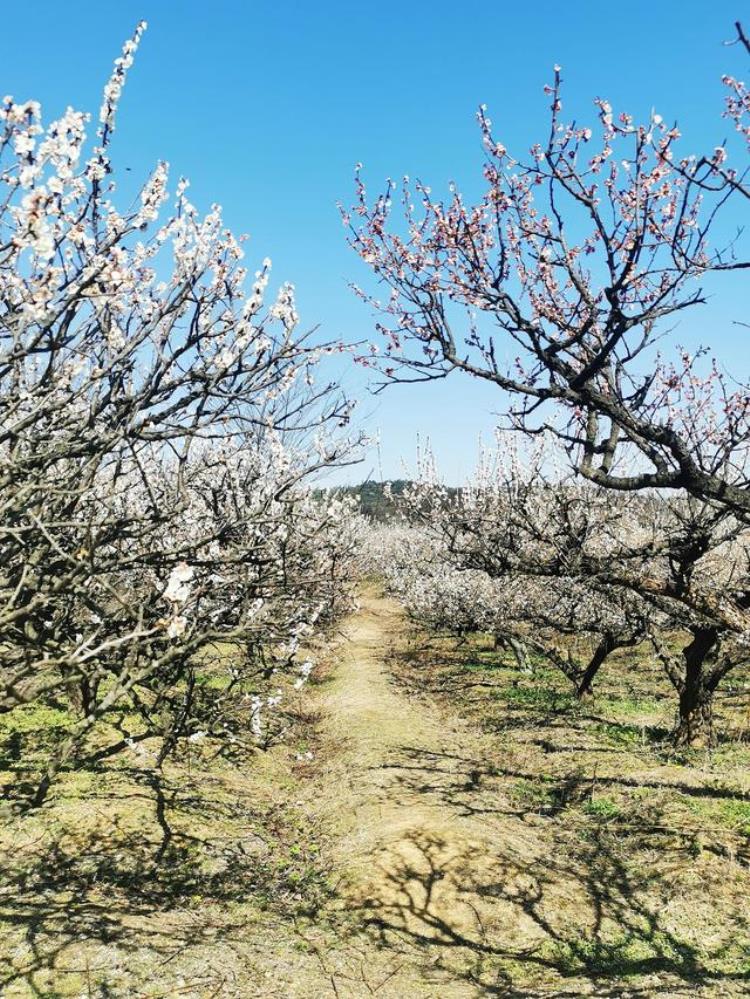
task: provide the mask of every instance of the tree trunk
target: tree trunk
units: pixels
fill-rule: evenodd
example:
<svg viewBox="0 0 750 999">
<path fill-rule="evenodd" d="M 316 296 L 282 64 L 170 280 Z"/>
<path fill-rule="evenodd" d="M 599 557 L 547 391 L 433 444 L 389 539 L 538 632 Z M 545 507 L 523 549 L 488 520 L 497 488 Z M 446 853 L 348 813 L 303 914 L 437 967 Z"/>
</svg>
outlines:
<svg viewBox="0 0 750 999">
<path fill-rule="evenodd" d="M 514 655 L 518 667 L 521 672 L 528 674 L 533 674 L 533 669 L 525 648 L 522 643 L 512 637 L 508 637 L 507 641 Z"/>
<path fill-rule="evenodd" d="M 576 695 L 580 700 L 587 695 L 592 693 L 592 683 L 599 669 L 609 654 L 617 647 L 616 643 L 611 635 L 604 635 L 596 649 L 588 665 L 584 671 L 578 682 L 576 690 Z"/>
<path fill-rule="evenodd" d="M 685 674 L 679 689 L 679 715 L 678 722 L 672 734 L 673 744 L 677 746 L 715 745 L 716 739 L 713 723 L 713 703 L 714 685 L 708 685 L 704 670 L 704 664 L 717 640 L 716 628 L 696 629 L 693 633 L 693 639 L 683 651 L 683 656 L 685 663 Z"/>
<path fill-rule="evenodd" d="M 494 634 L 494 649 L 499 649 L 508 650 L 512 652 L 519 670 L 524 673 L 533 674 L 533 668 L 530 661 L 525 647 L 523 643 L 511 636 Z"/>
</svg>

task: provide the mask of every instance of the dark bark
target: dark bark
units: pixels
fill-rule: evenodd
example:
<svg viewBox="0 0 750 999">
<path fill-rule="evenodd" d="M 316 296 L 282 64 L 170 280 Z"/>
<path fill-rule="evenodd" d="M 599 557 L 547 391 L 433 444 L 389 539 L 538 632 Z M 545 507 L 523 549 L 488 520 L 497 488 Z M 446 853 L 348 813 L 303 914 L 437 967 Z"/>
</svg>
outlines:
<svg viewBox="0 0 750 999">
<path fill-rule="evenodd" d="M 583 672 L 578 682 L 576 690 L 576 696 L 580 699 L 592 693 L 592 683 L 601 666 L 609 655 L 617 646 L 614 637 L 610 635 L 604 635 L 593 654 L 591 659 L 588 665 Z"/>
<path fill-rule="evenodd" d="M 715 745 L 716 737 L 713 722 L 713 697 L 716 685 L 714 677 L 706 673 L 705 664 L 717 643 L 718 637 L 716 628 L 704 628 L 694 630 L 692 641 L 683 649 L 684 673 L 678 688 L 679 696 L 679 714 L 677 724 L 672 734 L 673 743 L 677 746 L 687 746 L 700 744 Z"/>
</svg>

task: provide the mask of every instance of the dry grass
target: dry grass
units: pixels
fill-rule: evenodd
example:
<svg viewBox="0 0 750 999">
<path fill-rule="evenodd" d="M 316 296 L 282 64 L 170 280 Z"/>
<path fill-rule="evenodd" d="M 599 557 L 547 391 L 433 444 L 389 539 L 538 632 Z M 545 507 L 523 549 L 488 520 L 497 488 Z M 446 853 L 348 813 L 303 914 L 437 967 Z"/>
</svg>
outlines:
<svg viewBox="0 0 750 999">
<path fill-rule="evenodd" d="M 0 830 L 0 994 L 4 997 L 125 997 L 292 996 L 295 982 L 314 980 L 316 969 L 294 930 L 297 921 L 312 916 L 329 891 L 314 818 L 304 813 L 297 794 L 307 779 L 297 756 L 310 747 L 315 728 L 303 714 L 296 715 L 285 742 L 261 755 L 216 756 L 216 745 L 192 746 L 159 770 L 154 765 L 154 746 L 147 740 L 120 755 L 96 761 L 96 752 L 62 774 L 43 808 L 20 815 L 7 806 Z M 55 739 L 54 726 L 66 724 L 61 714 L 37 709 L 6 720 L 2 742 L 6 755 L 1 779 L 11 798 L 20 792 L 35 749 Z"/>
<path fill-rule="evenodd" d="M 151 758 L 136 751 L 67 771 L 44 809 L 22 816 L 7 814 L 0 839 L 3 876 L 0 910 L 0 992 L 3 996 L 182 997 L 380 997 L 384 999 L 456 999 L 473 996 L 717 997 L 750 994 L 747 919 L 750 749 L 736 730 L 716 751 L 671 755 L 660 740 L 672 720 L 669 690 L 634 651 L 604 675 L 596 700 L 579 707 L 553 670 L 528 679 L 479 639 L 463 647 L 411 632 L 397 607 L 370 589 L 330 655 L 330 667 L 298 703 L 286 742 L 255 758 L 213 759 L 207 746 L 156 771 Z M 65 721 L 56 715 L 19 722 L 25 731 L 4 732 L 6 783 L 22 775 L 20 759 Z M 742 720 L 748 696 L 736 680 L 719 712 Z"/>
<path fill-rule="evenodd" d="M 480 864 L 466 855 L 462 893 L 477 905 L 477 929 L 470 939 L 478 957 L 469 978 L 502 995 L 750 995 L 750 927 L 746 902 L 750 879 L 750 750 L 743 730 L 749 691 L 739 678 L 722 694 L 718 707 L 719 723 L 726 734 L 717 750 L 673 753 L 663 741 L 672 723 L 673 699 L 660 671 L 644 660 L 642 649 L 621 655 L 601 678 L 596 698 L 578 705 L 559 673 L 538 662 L 535 677 L 520 675 L 510 658 L 494 652 L 479 638 L 462 647 L 413 632 L 409 643 L 391 661 L 391 675 L 410 697 L 442 713 L 446 724 L 445 748 L 431 753 L 418 746 L 404 746 L 398 785 L 441 807 L 443 816 L 473 817 L 485 832 Z M 451 728 L 457 715 L 462 719 L 460 749 Z M 427 927 L 433 914 L 422 898 L 422 918 Z M 439 930 L 450 938 L 452 924 Z"/>
</svg>

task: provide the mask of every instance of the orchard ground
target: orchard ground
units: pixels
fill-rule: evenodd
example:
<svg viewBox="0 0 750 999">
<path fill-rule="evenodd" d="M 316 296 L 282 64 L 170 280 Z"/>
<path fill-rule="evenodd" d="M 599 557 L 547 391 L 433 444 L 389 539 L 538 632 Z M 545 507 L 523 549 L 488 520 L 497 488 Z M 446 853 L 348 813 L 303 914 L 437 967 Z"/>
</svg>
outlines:
<svg viewBox="0 0 750 999">
<path fill-rule="evenodd" d="M 750 881 L 750 726 L 748 690 L 739 677 L 719 693 L 718 715 L 724 737 L 717 749 L 674 752 L 665 745 L 675 702 L 661 671 L 635 649 L 612 658 L 591 701 L 577 703 L 559 672 L 538 661 L 529 677 L 479 635 L 463 644 L 428 636 L 408 623 L 396 605 L 364 586 L 360 610 L 345 622 L 308 688 L 287 708 L 287 740 L 253 758 L 215 754 L 202 742 L 156 769 L 146 741 L 109 760 L 92 749 L 87 763 L 65 772 L 41 810 L 3 816 L 0 912 L 0 992 L 3 996 L 186 997 L 356 997 L 727 996 L 750 995 L 750 928 L 746 903 Z M 19 787 L 34 750 L 56 738 L 69 722 L 64 712 L 34 708 L 6 716 L 2 727 L 2 783 Z"/>
</svg>

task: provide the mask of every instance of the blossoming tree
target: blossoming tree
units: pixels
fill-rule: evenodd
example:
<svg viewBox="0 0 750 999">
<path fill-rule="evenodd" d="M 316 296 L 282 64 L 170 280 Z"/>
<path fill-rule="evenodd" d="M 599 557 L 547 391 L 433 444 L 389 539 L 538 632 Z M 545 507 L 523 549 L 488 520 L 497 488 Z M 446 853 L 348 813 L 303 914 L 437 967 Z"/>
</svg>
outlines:
<svg viewBox="0 0 750 999">
<path fill-rule="evenodd" d="M 274 304 L 263 303 L 271 267 L 267 259 L 247 282 L 240 242 L 225 228 L 218 205 L 202 216 L 188 199 L 186 181 L 177 181 L 170 203 L 167 164 L 159 163 L 128 210 L 117 209 L 110 149 L 118 103 L 145 25 L 140 25 L 115 65 L 104 94 L 92 148 L 87 147 L 88 116 L 69 108 L 59 120 L 43 125 L 38 103 L 5 98 L 0 107 L 0 496 L 4 525 L 0 563 L 0 710 L 13 711 L 37 702 L 71 705 L 78 716 L 36 780 L 35 801 L 41 802 L 53 778 L 105 718 L 122 734 L 104 753 L 152 736 L 161 737 L 160 761 L 182 737 L 262 738 L 266 710 L 276 705 L 285 672 L 296 682 L 310 671 L 297 661 L 311 628 L 346 601 L 343 576 L 354 544 L 349 507 L 338 500 L 315 499 L 303 482 L 318 469 L 348 460 L 354 442 L 340 436 L 351 407 L 321 374 L 321 360 L 336 347 L 315 345 L 299 331 L 292 286 L 283 284 Z M 218 642 L 238 650 L 225 664 L 226 682 L 213 686 L 196 682 L 201 663 L 217 659 Z M 131 731 L 134 714 L 143 724 Z"/>
<path fill-rule="evenodd" d="M 550 428 L 574 459 L 578 473 L 598 485 L 628 491 L 650 488 L 680 489 L 727 506 L 746 519 L 750 516 L 748 464 L 750 393 L 729 378 L 701 352 L 661 360 L 654 352 L 663 331 L 682 314 L 704 303 L 701 284 L 709 275 L 749 268 L 747 247 L 733 235 L 750 193 L 746 178 L 750 104 L 746 85 L 727 75 L 725 117 L 735 125 L 739 142 L 724 142 L 700 157 L 681 150 L 679 129 L 656 113 L 640 124 L 598 98 L 595 127 L 567 121 L 563 115 L 561 69 L 555 66 L 553 82 L 545 88 L 550 104 L 548 135 L 524 157 L 514 157 L 496 136 L 485 107 L 477 114 L 485 151 L 483 196 L 472 205 L 453 185 L 446 200 L 437 199 L 426 185 L 404 178 L 399 199 L 396 184 L 389 180 L 382 195 L 370 199 L 357 171 L 357 200 L 343 215 L 351 245 L 377 277 L 380 293 L 358 292 L 378 310 L 381 339 L 361 361 L 378 367 L 388 381 L 424 381 L 459 371 L 493 383 L 510 395 L 507 410 L 512 425 L 530 433 Z M 738 24 L 739 40 L 748 49 L 747 39 Z"/>
</svg>

